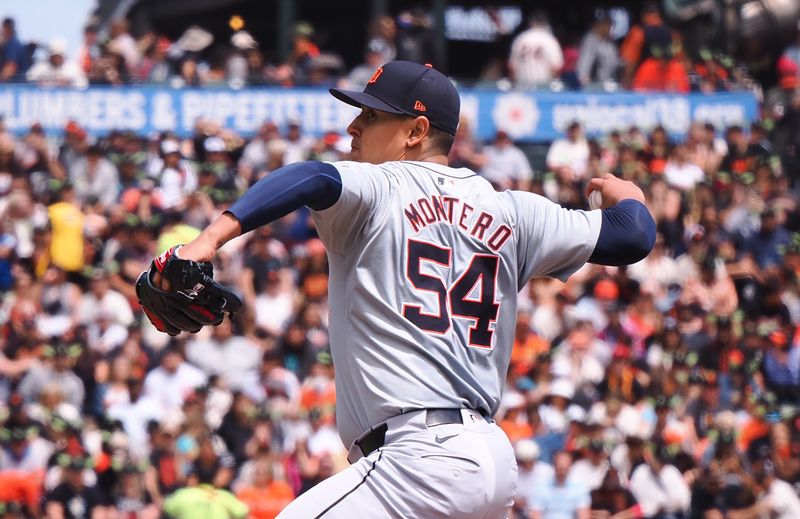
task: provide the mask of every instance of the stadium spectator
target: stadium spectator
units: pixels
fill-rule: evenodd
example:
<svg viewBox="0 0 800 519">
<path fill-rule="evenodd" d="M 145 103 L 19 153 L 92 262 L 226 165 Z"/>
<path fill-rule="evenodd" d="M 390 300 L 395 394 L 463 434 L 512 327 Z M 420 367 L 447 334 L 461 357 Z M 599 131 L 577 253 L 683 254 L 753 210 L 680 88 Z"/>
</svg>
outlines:
<svg viewBox="0 0 800 519">
<path fill-rule="evenodd" d="M 129 32 L 128 23 L 126 19 L 118 19 L 111 22 L 109 32 L 109 41 L 108 46 L 110 51 L 121 56 L 124 60 L 125 66 L 129 72 L 135 71 L 139 65 L 141 58 L 141 53 L 138 44 Z"/>
<path fill-rule="evenodd" d="M 72 371 L 76 358 L 80 354 L 81 346 L 74 344 L 68 345 L 60 342 L 45 348 L 46 361 L 32 368 L 21 381 L 19 387 L 19 392 L 27 403 L 31 403 L 39 401 L 44 392 L 54 388 L 58 399 L 70 405 L 77 410 L 82 408 L 85 392 L 83 381 Z"/>
<path fill-rule="evenodd" d="M 239 88 L 245 84 L 249 75 L 248 64 L 246 54 L 249 49 L 258 49 L 258 44 L 249 32 L 239 30 L 232 35 L 230 40 L 233 50 L 227 58 L 225 62 L 225 79 L 229 85 L 235 88 Z"/>
<path fill-rule="evenodd" d="M 198 186 L 197 175 L 189 162 L 182 157 L 179 144 L 172 140 L 164 140 L 161 144 L 161 150 L 163 157 L 163 168 L 158 176 L 162 209 L 180 208 L 184 207 L 186 198 L 195 192 Z"/>
<path fill-rule="evenodd" d="M 251 340 L 245 337 L 234 335 L 231 322 L 227 321 L 213 329 L 211 337 L 205 340 L 192 340 L 186 345 L 187 360 L 204 371 L 207 376 L 218 375 L 226 387 L 243 392 L 256 401 L 260 401 L 264 399 L 263 390 L 259 385 L 258 374 L 258 368 L 261 362 L 261 351 Z"/>
<path fill-rule="evenodd" d="M 621 478 L 618 472 L 615 468 L 611 467 L 607 472 L 600 487 L 591 492 L 591 514 L 594 516 L 605 517 L 607 513 L 609 517 L 617 518 L 632 517 L 640 517 L 641 513 L 640 508 L 637 503 L 631 492 L 620 483 Z"/>
<path fill-rule="evenodd" d="M 680 298 L 680 303 L 688 305 L 696 304 L 705 312 L 727 318 L 731 316 L 738 306 L 738 299 L 735 288 L 726 271 L 722 276 L 717 275 L 717 260 L 712 254 L 708 254 L 702 261 L 699 267 L 699 276 L 689 278 L 685 283 Z"/>
<path fill-rule="evenodd" d="M 727 172 L 735 177 L 741 178 L 744 174 L 752 174 L 756 165 L 756 161 L 759 155 L 763 156 L 762 150 L 756 146 L 752 146 L 747 135 L 742 127 L 738 126 L 731 126 L 726 130 L 725 134 L 727 146 L 727 152 L 720 166 L 721 170 Z"/>
<path fill-rule="evenodd" d="M 517 36 L 513 42 L 509 59 L 509 69 L 516 86 L 523 88 L 538 88 L 548 85 L 564 65 L 564 59 L 560 45 L 551 32 L 547 16 L 544 12 L 538 11 L 529 18 L 529 28 Z"/>
<path fill-rule="evenodd" d="M 109 514 L 127 514 L 134 517 L 144 519 L 155 519 L 159 517 L 160 512 L 156 506 L 148 501 L 145 488 L 144 489 L 142 468 L 136 465 L 128 464 L 120 471 L 119 482 L 115 485 L 118 491 L 113 498 L 113 502 L 109 506 L 110 509 Z"/>
<path fill-rule="evenodd" d="M 568 476 L 573 482 L 587 486 L 591 492 L 601 488 L 610 469 L 610 465 L 604 441 L 600 438 L 587 438 L 588 445 L 584 447 L 584 454 L 582 458 L 574 462 L 571 467 Z"/>
<path fill-rule="evenodd" d="M 252 484 L 238 490 L 236 494 L 239 499 L 248 506 L 252 519 L 274 519 L 286 505 L 290 503 L 295 496 L 291 487 L 286 482 L 276 478 L 274 474 L 278 468 L 269 456 L 263 456 L 256 461 L 253 468 L 253 477 Z"/>
<path fill-rule="evenodd" d="M 292 70 L 292 78 L 295 84 L 306 84 L 311 73 L 312 59 L 320 55 L 320 48 L 313 42 L 314 32 L 314 28 L 309 22 L 301 21 L 296 23 L 293 29 L 293 47 L 292 52 L 287 61 Z"/>
<path fill-rule="evenodd" d="M 722 159 L 723 155 L 715 144 L 715 131 L 712 125 L 710 129 L 700 122 L 694 122 L 690 127 L 686 142 L 689 153 L 689 157 L 690 161 L 698 166 L 708 175 L 715 173 L 718 169 Z"/>
<path fill-rule="evenodd" d="M 795 489 L 786 481 L 776 477 L 774 465 L 768 460 L 762 462 L 762 466 L 755 474 L 755 486 L 757 490 L 761 490 L 758 501 L 753 507 L 732 511 L 728 514 L 731 519 L 745 519 L 765 514 L 780 519 L 787 519 L 800 513 L 800 500 Z"/>
<path fill-rule="evenodd" d="M 130 72 L 122 55 L 114 51 L 107 42 L 100 45 L 98 57 L 92 61 L 92 68 L 88 76 L 89 83 L 93 85 L 121 85 L 129 83 L 131 78 Z"/>
<path fill-rule="evenodd" d="M 144 394 L 157 400 L 167 413 L 172 413 L 180 410 L 187 396 L 196 388 L 206 383 L 207 377 L 200 369 L 183 360 L 182 354 L 177 345 L 169 344 L 161 353 L 161 361 L 159 367 L 149 372 L 144 382 Z"/>
<path fill-rule="evenodd" d="M 118 198 L 119 172 L 113 163 L 104 157 L 103 151 L 97 144 L 87 148 L 85 158 L 77 160 L 69 172 L 69 179 L 75 190 L 75 194 L 79 202 L 85 202 L 92 196 L 102 202 L 104 206 L 112 205 Z"/>
<path fill-rule="evenodd" d="M 11 18 L 4 18 L 2 22 L 2 39 L 0 45 L 0 82 L 15 81 L 24 78 L 30 63 L 26 48 L 20 41 L 17 35 L 15 20 Z"/>
<path fill-rule="evenodd" d="M 673 30 L 663 21 L 656 2 L 648 1 L 642 4 L 640 12 L 640 23 L 631 27 L 620 47 L 620 54 L 625 64 L 623 75 L 623 84 L 627 86 L 631 85 L 635 74 L 642 63 L 654 56 L 654 52 L 658 52 L 663 56 L 667 50 L 671 48 L 673 43 Z"/>
<path fill-rule="evenodd" d="M 98 27 L 93 24 L 88 24 L 83 31 L 83 40 L 76 53 L 76 62 L 85 76 L 89 76 L 93 70 L 95 57 L 99 50 L 98 45 Z"/>
<path fill-rule="evenodd" d="M 688 93 L 691 87 L 688 73 L 683 58 L 675 53 L 674 47 L 652 47 L 651 55 L 643 60 L 636 71 L 631 83 L 632 90 L 639 91 L 650 91 Z"/>
<path fill-rule="evenodd" d="M 171 45 L 170 41 L 163 37 L 155 39 L 146 49 L 134 76 L 140 80 L 153 84 L 163 84 L 167 82 L 172 74 L 172 64 L 168 58 L 168 52 Z"/>
<path fill-rule="evenodd" d="M 503 404 L 504 410 L 502 418 L 498 421 L 498 425 L 502 428 L 512 443 L 528 438 L 532 437 L 534 432 L 525 406 L 525 398 L 517 392 L 508 392 L 503 398 Z"/>
<path fill-rule="evenodd" d="M 276 140 L 280 137 L 277 126 L 272 121 L 265 121 L 260 127 L 257 133 L 245 146 L 238 164 L 239 175 L 249 182 L 254 178 L 258 178 L 266 167 L 269 155 L 268 150 L 271 141 Z"/>
<path fill-rule="evenodd" d="M 566 129 L 566 138 L 554 140 L 547 153 L 547 166 L 550 170 L 554 171 L 561 182 L 570 183 L 584 180 L 587 174 L 589 157 L 589 145 L 583 135 L 580 123 L 573 120 Z"/>
<path fill-rule="evenodd" d="M 768 208 L 761 211 L 759 230 L 748 238 L 744 245 L 744 251 L 750 254 L 760 268 L 765 269 L 780 266 L 782 259 L 782 253 L 790 242 L 790 234 L 778 220 L 778 216 L 775 209 Z"/>
<path fill-rule="evenodd" d="M 58 86 L 85 87 L 87 83 L 86 78 L 83 72 L 77 64 L 66 59 L 66 42 L 61 39 L 53 39 L 48 48 L 49 56 L 47 60 L 36 63 L 27 71 L 26 76 L 28 81 L 33 82 L 41 86 L 45 86 L 49 87 Z"/>
<path fill-rule="evenodd" d="M 84 481 L 84 468 L 90 463 L 90 459 L 84 455 L 71 456 L 67 454 L 59 454 L 59 465 L 63 467 L 62 481 L 46 497 L 46 516 L 67 519 L 78 519 L 82 517 L 104 517 L 105 505 L 102 494 L 93 486 L 87 486 Z"/>
<path fill-rule="evenodd" d="M 611 21 L 607 14 L 601 11 L 597 16 L 590 31 L 581 41 L 577 66 L 577 75 L 582 86 L 586 87 L 593 83 L 601 83 L 616 80 L 621 63 L 617 48 L 610 35 Z"/>
<path fill-rule="evenodd" d="M 551 519 L 566 517 L 574 517 L 578 519 L 590 519 L 590 498 L 588 489 L 580 483 L 573 482 L 568 479 L 569 471 L 572 465 L 571 455 L 566 452 L 557 452 L 554 457 L 554 477 L 550 484 L 539 487 L 539 492 L 533 498 L 531 515 L 533 519 Z"/>
<path fill-rule="evenodd" d="M 131 447 L 131 457 L 138 462 L 146 460 L 151 453 L 151 449 L 159 448 L 159 445 L 151 443 L 150 432 L 149 428 L 151 423 L 157 423 L 165 417 L 164 409 L 160 401 L 150 396 L 143 395 L 144 381 L 133 374 L 125 380 L 125 389 L 118 388 L 118 396 L 123 391 L 127 391 L 127 402 L 124 396 L 119 397 L 114 401 L 104 400 L 104 405 L 108 402 L 107 415 L 121 422 L 128 437 Z M 109 399 L 116 383 L 112 378 L 105 394 Z M 112 363 L 112 373 L 117 374 Z M 130 360 L 120 356 L 126 362 L 130 362 Z M 156 497 L 149 488 L 152 497 Z"/>
<path fill-rule="evenodd" d="M 386 63 L 395 59 L 396 55 L 395 39 L 397 35 L 397 26 L 393 18 L 389 16 L 381 16 L 371 21 L 368 28 L 368 38 L 367 48 L 380 48 L 382 53 L 380 63 Z"/>
<path fill-rule="evenodd" d="M 691 72 L 692 90 L 707 93 L 711 93 L 719 91 L 725 91 L 729 89 L 730 79 L 729 73 L 708 48 L 704 48 L 699 51 L 700 61 L 696 62 Z"/>
<path fill-rule="evenodd" d="M 286 149 L 284 153 L 283 160 L 286 165 L 302 161 L 307 160 L 314 144 L 314 139 L 303 133 L 301 122 L 297 117 L 292 117 L 287 121 L 286 128 L 285 139 Z"/>
<path fill-rule="evenodd" d="M 672 148 L 662 174 L 669 185 L 683 191 L 694 189 L 697 184 L 705 179 L 705 174 L 701 167 L 690 160 L 689 150 L 685 144 L 679 143 Z"/>
<path fill-rule="evenodd" d="M 649 518 L 657 517 L 667 519 L 683 517 L 689 507 L 690 501 L 690 490 L 680 471 L 673 465 L 668 462 L 669 455 L 664 446 L 652 445 L 644 450 L 644 462 L 634 469 L 630 482 L 630 490 L 638 502 L 643 516 Z"/>
<path fill-rule="evenodd" d="M 96 321 L 102 312 L 108 312 L 113 321 L 125 327 L 134 323 L 134 317 L 130 304 L 123 294 L 111 288 L 110 277 L 110 272 L 102 267 L 92 269 L 90 276 L 89 289 L 81 296 L 76 309 L 75 318 L 78 323 L 89 325 Z"/>
<path fill-rule="evenodd" d="M 540 451 L 538 444 L 534 441 L 529 439 L 522 439 L 517 441 L 514 447 L 518 468 L 518 476 L 517 493 L 515 497 L 514 510 L 524 517 L 530 515 L 530 507 L 535 500 L 538 492 L 550 485 L 554 477 L 554 471 L 552 466 L 546 462 L 539 459 Z"/>
<path fill-rule="evenodd" d="M 396 52 L 395 59 L 420 63 L 432 63 L 437 66 L 436 59 L 437 55 L 435 49 L 435 29 L 430 14 L 420 7 L 416 7 L 409 10 L 400 12 L 396 18 L 394 47 Z M 391 26 L 383 22 L 381 29 L 381 33 L 385 39 L 389 37 L 392 31 Z M 386 51 L 387 56 L 390 51 Z"/>
<path fill-rule="evenodd" d="M 221 197 L 228 197 L 238 190 L 236 173 L 232 167 L 225 141 L 219 136 L 213 135 L 204 140 L 203 145 L 205 160 L 202 165 L 200 174 L 210 176 L 210 186 L 215 190 L 219 191 Z"/>
<path fill-rule="evenodd" d="M 233 480 L 235 463 L 233 456 L 229 453 L 221 439 L 216 435 L 203 431 L 199 435 L 195 435 L 192 439 L 196 444 L 188 470 L 187 485 L 194 486 L 203 482 L 210 482 L 215 488 L 227 489 Z M 187 434 L 180 439 L 185 439 Z"/>
<path fill-rule="evenodd" d="M 210 480 L 202 479 L 194 486 L 183 487 L 170 496 L 164 503 L 164 510 L 167 516 L 176 519 L 191 519 L 199 516 L 203 516 L 209 519 L 235 519 L 247 517 L 249 510 L 247 506 L 228 491 L 214 486 Z"/>
<path fill-rule="evenodd" d="M 201 68 L 196 55 L 187 52 L 176 65 L 176 73 L 170 81 L 170 84 L 181 87 L 196 87 L 204 85 L 208 82 L 208 76 L 205 70 Z"/>
<path fill-rule="evenodd" d="M 245 54 L 247 65 L 247 84 L 253 86 L 262 86 L 274 83 L 274 78 L 270 76 L 274 68 L 265 62 L 265 56 L 258 47 L 248 48 Z"/>
<path fill-rule="evenodd" d="M 4 502 L 17 502 L 25 505 L 29 514 L 34 515 L 39 514 L 43 480 L 48 461 L 53 451 L 53 446 L 46 440 L 38 436 L 33 427 L 25 427 L 19 424 L 6 431 L 8 443 L 0 453 L 0 498 Z"/>
<path fill-rule="evenodd" d="M 513 189 L 529 190 L 533 172 L 528 159 L 520 149 L 516 147 L 506 131 L 501 129 L 496 132 L 494 142 L 484 148 L 485 163 L 480 173 L 500 190 Z"/>
</svg>

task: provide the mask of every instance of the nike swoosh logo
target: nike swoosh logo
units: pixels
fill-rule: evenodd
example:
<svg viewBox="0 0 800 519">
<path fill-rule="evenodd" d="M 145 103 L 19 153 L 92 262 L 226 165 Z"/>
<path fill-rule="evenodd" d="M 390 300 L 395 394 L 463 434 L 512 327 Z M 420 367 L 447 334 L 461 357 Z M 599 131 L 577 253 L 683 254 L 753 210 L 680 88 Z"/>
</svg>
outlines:
<svg viewBox="0 0 800 519">
<path fill-rule="evenodd" d="M 454 437 L 458 436 L 458 434 L 451 434 L 453 435 L 446 436 L 442 436 L 436 435 L 435 440 L 438 444 L 441 444 L 450 439 Z"/>
</svg>

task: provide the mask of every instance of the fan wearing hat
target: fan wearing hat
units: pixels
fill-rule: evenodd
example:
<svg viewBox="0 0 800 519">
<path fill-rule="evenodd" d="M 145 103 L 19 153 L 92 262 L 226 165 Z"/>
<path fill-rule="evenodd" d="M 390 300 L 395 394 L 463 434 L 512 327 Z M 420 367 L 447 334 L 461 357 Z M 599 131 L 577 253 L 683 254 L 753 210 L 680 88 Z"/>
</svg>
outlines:
<svg viewBox="0 0 800 519">
<path fill-rule="evenodd" d="M 181 259 L 210 262 L 224 242 L 308 206 L 328 258 L 330 312 L 330 354 L 335 369 L 337 429 L 352 465 L 301 495 L 281 513 L 280 518 L 423 517 L 479 518 L 503 516 L 513 501 L 516 476 L 513 447 L 493 418 L 500 408 L 514 339 L 518 292 L 532 278 L 553 276 L 564 281 L 587 261 L 607 265 L 630 264 L 646 256 L 655 237 L 655 223 L 645 206 L 641 189 L 612 175 L 592 179 L 588 190 L 601 192 L 605 208 L 593 211 L 569 211 L 540 196 L 521 191 L 496 192 L 490 183 L 468 168 L 450 167 L 448 158 L 459 123 L 461 97 L 452 82 L 433 66 L 396 60 L 377 67 L 362 91 L 331 88 L 332 96 L 359 109 L 348 128 L 352 160 L 332 163 L 311 161 L 289 164 L 258 181 L 193 241 L 176 250 Z M 569 418 L 565 404 L 556 411 L 563 431 Z"/>
<path fill-rule="evenodd" d="M 263 75 L 263 70 L 249 70 L 248 57 L 251 52 L 260 55 L 258 48 L 258 43 L 249 32 L 242 30 L 238 30 L 230 37 L 230 42 L 235 51 L 226 59 L 225 66 L 226 79 L 232 88 L 241 88 L 248 80 L 251 73 L 255 80 L 260 75 Z"/>
<path fill-rule="evenodd" d="M 293 47 L 288 63 L 293 69 L 294 81 L 301 84 L 307 81 L 311 68 L 312 60 L 320 55 L 320 48 L 313 42 L 314 33 L 314 29 L 312 25 L 305 21 L 299 21 L 294 25 L 292 33 Z"/>
<path fill-rule="evenodd" d="M 174 207 L 183 208 L 187 197 L 196 191 L 198 187 L 198 178 L 190 162 L 182 156 L 179 143 L 171 139 L 166 139 L 161 144 L 161 152 L 163 159 L 163 167 L 160 173 L 159 181 L 162 205 L 166 210 Z"/>
<path fill-rule="evenodd" d="M 498 423 L 512 443 L 522 439 L 532 437 L 534 432 L 526 409 L 526 401 L 523 395 L 514 391 L 508 391 L 503 396 L 503 407 L 505 411 Z"/>
<path fill-rule="evenodd" d="M 514 508 L 525 514 L 530 514 L 530 505 L 534 501 L 536 494 L 551 483 L 554 477 L 554 471 L 553 466 L 541 459 L 541 449 L 536 441 L 529 439 L 521 439 L 515 443 L 514 450 L 518 468 L 518 484 L 515 499 Z"/>
<path fill-rule="evenodd" d="M 202 171 L 210 172 L 214 174 L 215 180 L 213 186 L 215 189 L 230 193 L 234 192 L 238 189 L 236 174 L 231 165 L 231 161 L 226 144 L 222 137 L 218 136 L 209 136 L 203 142 L 203 147 L 205 160 L 202 166 Z"/>
<path fill-rule="evenodd" d="M 566 433 L 571 421 L 582 421 L 585 417 L 585 411 L 579 406 L 571 402 L 575 395 L 575 387 L 572 382 L 564 378 L 557 378 L 551 383 L 546 396 L 546 403 L 539 408 L 539 415 L 542 423 L 542 427 L 545 432 L 558 433 Z"/>
<path fill-rule="evenodd" d="M 68 86 L 82 88 L 87 85 L 87 80 L 82 70 L 78 64 L 66 58 L 67 42 L 61 38 L 54 38 L 48 46 L 49 55 L 47 60 L 36 63 L 29 69 L 26 75 L 27 80 L 42 86 L 52 87 L 57 86 L 63 87 Z"/>
<path fill-rule="evenodd" d="M 62 482 L 51 491 L 45 498 L 46 503 L 45 508 L 46 516 L 68 519 L 75 519 L 87 517 L 95 517 L 96 510 L 105 506 L 104 499 L 99 490 L 93 486 L 86 486 L 84 470 L 92 471 L 92 460 L 82 453 L 70 454 L 66 452 L 56 455 L 56 462 L 62 471 Z"/>
</svg>

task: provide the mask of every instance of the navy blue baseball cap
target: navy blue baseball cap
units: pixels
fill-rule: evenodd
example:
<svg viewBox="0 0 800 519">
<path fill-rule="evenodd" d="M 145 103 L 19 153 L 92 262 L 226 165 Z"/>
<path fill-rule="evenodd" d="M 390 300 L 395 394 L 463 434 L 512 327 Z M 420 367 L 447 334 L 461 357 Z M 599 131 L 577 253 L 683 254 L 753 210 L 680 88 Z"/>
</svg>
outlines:
<svg viewBox="0 0 800 519">
<path fill-rule="evenodd" d="M 378 68 L 368 82 L 363 92 L 330 88 L 330 93 L 339 100 L 356 107 L 366 106 L 376 110 L 397 114 L 405 114 L 413 117 L 422 116 L 427 117 L 431 125 L 454 136 L 458 125 L 460 109 L 460 99 L 456 88 L 446 76 L 428 65 L 405 61 L 392 61 Z"/>
</svg>

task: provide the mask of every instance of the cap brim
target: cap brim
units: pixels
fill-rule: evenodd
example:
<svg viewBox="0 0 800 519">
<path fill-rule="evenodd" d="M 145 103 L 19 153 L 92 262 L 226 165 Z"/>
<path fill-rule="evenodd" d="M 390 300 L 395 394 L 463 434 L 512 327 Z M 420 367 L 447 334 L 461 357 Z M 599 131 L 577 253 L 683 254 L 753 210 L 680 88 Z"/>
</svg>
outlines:
<svg viewBox="0 0 800 519">
<path fill-rule="evenodd" d="M 332 88 L 328 90 L 335 98 L 352 106 L 359 107 L 366 106 L 373 109 L 390 113 L 399 114 L 407 113 L 394 107 L 382 101 L 376 97 L 368 93 L 356 91 Z"/>
</svg>

